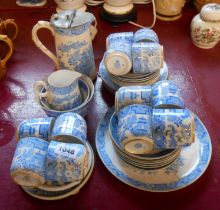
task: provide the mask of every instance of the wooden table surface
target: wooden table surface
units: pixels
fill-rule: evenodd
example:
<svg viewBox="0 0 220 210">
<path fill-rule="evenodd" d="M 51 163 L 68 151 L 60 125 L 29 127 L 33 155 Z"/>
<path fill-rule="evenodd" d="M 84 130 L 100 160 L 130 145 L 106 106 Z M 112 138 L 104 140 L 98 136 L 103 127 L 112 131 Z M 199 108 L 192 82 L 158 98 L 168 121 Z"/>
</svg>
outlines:
<svg viewBox="0 0 220 210">
<path fill-rule="evenodd" d="M 51 15 L 55 12 L 55 5 L 51 0 L 44 8 L 24 8 L 16 6 L 15 2 L 3 0 L 0 4 L 0 19 L 14 18 L 19 27 L 19 33 L 14 43 L 14 54 L 7 64 L 8 70 L 6 77 L 0 81 L 0 209 L 4 210 L 29 209 L 91 209 L 95 210 L 110 209 L 184 209 L 201 210 L 205 209 L 214 210 L 220 209 L 220 163 L 220 139 L 219 135 L 220 127 L 220 44 L 210 50 L 199 49 L 192 44 L 190 36 L 190 23 L 196 12 L 191 4 L 184 9 L 182 18 L 176 21 L 168 22 L 157 20 L 154 30 L 158 35 L 161 43 L 164 47 L 165 60 L 169 69 L 169 78 L 177 83 L 181 88 L 186 105 L 191 110 L 198 115 L 205 125 L 211 137 L 213 149 L 211 162 L 206 172 L 193 184 L 183 189 L 167 193 L 155 193 L 143 191 L 133 188 L 119 181 L 103 165 L 97 153 L 95 146 L 95 134 L 97 125 L 106 112 L 114 103 L 114 95 L 110 93 L 103 87 L 101 79 L 98 77 L 95 83 L 95 95 L 86 118 L 88 126 L 88 139 L 93 149 L 95 156 L 95 167 L 91 178 L 78 194 L 59 201 L 42 201 L 31 197 L 12 181 L 9 172 L 11 162 L 16 145 L 15 134 L 15 129 L 22 120 L 32 117 L 41 117 L 46 116 L 35 101 L 33 91 L 33 83 L 43 78 L 54 70 L 54 65 L 51 60 L 40 51 L 33 43 L 31 37 L 31 29 L 38 20 L 49 20 Z M 97 69 L 105 51 L 105 40 L 108 34 L 115 32 L 135 31 L 139 28 L 126 23 L 119 25 L 107 23 L 99 18 L 99 7 L 89 7 L 88 11 L 93 12 L 98 22 L 98 33 L 93 43 L 96 64 Z M 152 21 L 152 8 L 150 4 L 145 6 L 138 6 L 138 15 L 137 22 L 146 25 L 150 25 Z M 50 49 L 54 51 L 54 39 L 48 31 L 43 30 L 39 33 L 41 38 Z"/>
</svg>

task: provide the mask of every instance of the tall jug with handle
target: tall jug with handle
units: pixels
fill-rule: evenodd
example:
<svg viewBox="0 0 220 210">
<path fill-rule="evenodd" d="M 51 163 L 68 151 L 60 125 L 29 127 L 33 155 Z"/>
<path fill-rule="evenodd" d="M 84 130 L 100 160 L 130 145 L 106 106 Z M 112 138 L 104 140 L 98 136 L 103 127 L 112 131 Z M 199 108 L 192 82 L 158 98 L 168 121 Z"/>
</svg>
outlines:
<svg viewBox="0 0 220 210">
<path fill-rule="evenodd" d="M 96 75 L 96 71 L 93 50 L 92 42 L 92 38 L 90 32 L 90 27 L 93 21 L 95 21 L 95 17 L 90 13 L 77 10 L 68 10 L 52 15 L 50 22 L 44 21 L 40 21 L 33 27 L 32 32 L 32 38 L 34 42 L 38 48 L 52 59 L 55 64 L 56 69 L 67 69 L 76 71 L 85 74 L 91 78 L 91 79 L 95 79 Z M 50 51 L 45 47 L 39 39 L 37 35 L 38 30 L 44 28 L 45 28 L 50 30 L 55 39 L 56 56 Z"/>
</svg>

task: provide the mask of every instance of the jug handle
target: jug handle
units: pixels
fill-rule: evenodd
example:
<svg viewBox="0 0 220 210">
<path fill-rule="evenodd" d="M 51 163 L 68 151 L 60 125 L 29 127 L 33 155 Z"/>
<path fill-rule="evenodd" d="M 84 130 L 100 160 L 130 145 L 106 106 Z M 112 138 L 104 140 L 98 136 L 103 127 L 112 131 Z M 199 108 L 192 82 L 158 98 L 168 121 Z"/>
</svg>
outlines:
<svg viewBox="0 0 220 210">
<path fill-rule="evenodd" d="M 12 41 L 17 37 L 18 31 L 18 27 L 14 20 L 15 19 L 8 19 L 1 22 L 3 23 L 5 28 L 7 28 L 7 24 L 8 26 L 10 24 L 14 26 L 15 30 L 15 32 L 12 38 L 11 37 Z"/>
<path fill-rule="evenodd" d="M 37 35 L 38 30 L 44 28 L 45 28 L 51 31 L 52 35 L 54 36 L 55 33 L 53 28 L 51 24 L 49 23 L 51 22 L 43 21 L 38 21 L 38 23 L 33 27 L 32 32 L 32 39 L 36 46 L 52 60 L 55 64 L 56 69 L 60 69 L 60 65 L 56 56 L 49 50 L 45 47 L 39 39 Z"/>
<path fill-rule="evenodd" d="M 91 40 L 93 41 L 98 31 L 97 30 L 97 21 L 95 17 L 94 18 L 94 25 L 91 25 L 90 28 L 90 32 Z"/>
<path fill-rule="evenodd" d="M 7 62 L 11 56 L 13 52 L 13 45 L 11 39 L 6 36 L 8 35 L 0 35 L 0 41 L 2 41 L 6 43 L 9 47 L 9 51 L 5 57 L 5 59 L 4 57 L 1 61 L 2 66 L 5 66 Z"/>
</svg>

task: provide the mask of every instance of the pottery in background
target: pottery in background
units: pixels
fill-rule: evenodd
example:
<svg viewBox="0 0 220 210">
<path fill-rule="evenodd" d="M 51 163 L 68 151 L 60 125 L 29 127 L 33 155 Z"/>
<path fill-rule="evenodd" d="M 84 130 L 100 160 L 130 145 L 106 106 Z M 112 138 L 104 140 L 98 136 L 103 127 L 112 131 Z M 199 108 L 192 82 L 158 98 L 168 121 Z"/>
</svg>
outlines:
<svg viewBox="0 0 220 210">
<path fill-rule="evenodd" d="M 44 6 L 47 2 L 47 0 L 17 0 L 16 3 L 18 6 L 31 7 L 37 7 Z"/>
</svg>

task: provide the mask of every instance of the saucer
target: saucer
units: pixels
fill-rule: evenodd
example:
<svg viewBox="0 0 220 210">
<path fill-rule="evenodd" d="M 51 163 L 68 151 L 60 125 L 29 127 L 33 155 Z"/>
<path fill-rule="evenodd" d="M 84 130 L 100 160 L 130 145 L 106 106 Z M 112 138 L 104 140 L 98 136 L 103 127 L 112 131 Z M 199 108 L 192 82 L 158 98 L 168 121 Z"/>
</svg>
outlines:
<svg viewBox="0 0 220 210">
<path fill-rule="evenodd" d="M 103 60 L 100 62 L 99 69 L 99 73 L 104 85 L 109 91 L 113 93 L 119 89 L 120 87 L 119 85 L 112 81 L 108 73 L 106 68 L 105 67 Z M 168 77 L 168 69 L 166 64 L 165 61 L 163 67 L 160 71 L 160 76 L 158 80 L 159 81 L 166 80 Z"/>
<path fill-rule="evenodd" d="M 38 188 L 24 187 L 21 186 L 24 191 L 33 197 L 43 200 L 57 200 L 65 198 L 69 196 L 77 194 L 80 190 L 86 183 L 89 179 L 90 178 L 94 168 L 94 156 L 93 151 L 92 153 L 92 157 L 91 166 L 87 174 L 80 184 L 77 185 L 68 189 L 54 192 L 52 191 L 46 191 Z M 92 151 L 92 149 L 90 150 Z"/>
<path fill-rule="evenodd" d="M 128 164 L 122 160 L 117 154 L 112 143 L 111 138 L 108 131 L 110 118 L 115 110 L 112 108 L 106 113 L 104 117 L 100 122 L 96 132 L 96 147 L 101 160 L 108 170 L 117 178 L 121 181 L 135 188 L 147 191 L 164 192 L 172 191 L 180 189 L 185 187 L 191 184 L 197 180 L 205 171 L 210 161 L 211 157 L 212 149 L 211 140 L 209 136 L 208 132 L 203 124 L 195 114 L 195 129 L 196 137 L 195 141 L 192 145 L 182 148 L 181 152 L 177 160 L 168 166 L 160 169 L 150 170 L 145 170 Z"/>
</svg>

